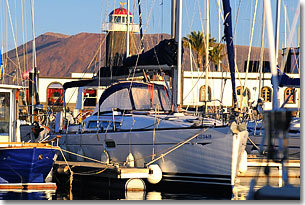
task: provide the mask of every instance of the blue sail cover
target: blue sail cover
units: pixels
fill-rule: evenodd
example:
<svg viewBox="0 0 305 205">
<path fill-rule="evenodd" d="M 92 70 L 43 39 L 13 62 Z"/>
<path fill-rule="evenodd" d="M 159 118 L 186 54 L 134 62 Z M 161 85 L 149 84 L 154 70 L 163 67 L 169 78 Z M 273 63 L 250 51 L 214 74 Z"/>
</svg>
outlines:
<svg viewBox="0 0 305 205">
<path fill-rule="evenodd" d="M 281 87 L 292 87 L 299 88 L 300 86 L 300 78 L 292 78 L 285 74 L 286 73 L 281 73 L 278 69 L 278 74 L 277 76 L 280 88 Z M 271 82 L 273 82 L 272 80 L 273 76 L 271 78 Z"/>
<path fill-rule="evenodd" d="M 233 96 L 234 107 L 236 106 L 237 100 L 235 87 L 235 74 L 234 49 L 233 38 L 232 31 L 232 27 L 231 12 L 230 1 L 228 0 L 223 0 L 223 7 L 225 19 L 224 26 L 224 31 L 226 43 L 227 47 L 228 59 L 230 70 L 232 86 L 233 94 L 232 92 Z"/>
</svg>

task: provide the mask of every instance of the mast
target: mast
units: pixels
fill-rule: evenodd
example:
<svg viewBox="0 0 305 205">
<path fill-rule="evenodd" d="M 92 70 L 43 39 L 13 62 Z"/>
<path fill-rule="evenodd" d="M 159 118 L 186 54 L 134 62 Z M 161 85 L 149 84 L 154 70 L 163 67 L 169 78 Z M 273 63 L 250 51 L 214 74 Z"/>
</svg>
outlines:
<svg viewBox="0 0 305 205">
<path fill-rule="evenodd" d="M 259 78 L 259 83 L 258 98 L 260 98 L 262 85 L 262 81 L 263 65 L 263 61 L 264 47 L 264 43 L 265 27 L 265 12 L 263 12 L 262 32 L 261 43 L 260 56 L 259 71 L 260 71 Z"/>
<path fill-rule="evenodd" d="M 176 30 L 175 28 L 176 24 L 175 26 L 176 18 L 176 0 L 171 0 L 172 4 L 171 2 L 171 38 L 175 38 L 175 34 Z"/>
<path fill-rule="evenodd" d="M 208 82 L 209 64 L 209 0 L 206 0 L 206 16 L 207 20 L 206 27 L 206 40 L 205 63 L 205 113 L 207 113 L 207 109 L 208 93 Z"/>
<path fill-rule="evenodd" d="M 142 23 L 142 19 L 141 4 L 141 0 L 138 0 L 139 15 L 139 19 L 140 33 L 141 49 L 141 53 L 144 53 L 144 43 L 143 34 Z"/>
<path fill-rule="evenodd" d="M 130 21 L 129 17 L 130 19 L 129 14 L 129 0 L 127 0 L 127 27 L 126 42 L 126 58 L 129 57 L 129 25 Z"/>
<path fill-rule="evenodd" d="M 278 55 L 279 43 L 279 39 L 280 23 L 280 16 L 281 4 L 281 0 L 277 0 L 277 4 L 276 19 L 276 25 L 275 32 L 276 30 L 275 41 L 275 59 L 277 65 L 278 63 Z"/>
<path fill-rule="evenodd" d="M 285 4 L 283 5 L 284 9 L 284 13 L 285 19 L 284 24 L 285 22 L 284 26 L 284 30 L 285 28 L 284 33 L 285 38 L 284 43 L 284 47 L 287 48 L 287 9 Z"/>
<path fill-rule="evenodd" d="M 33 124 L 34 120 L 34 115 L 33 117 L 34 111 L 34 98 L 33 100 L 34 95 L 36 96 L 34 92 L 34 90 L 38 90 L 37 89 L 36 85 L 37 81 L 36 77 L 37 73 L 37 69 L 36 52 L 35 36 L 34 21 L 34 0 L 31 0 L 31 8 L 32 26 L 32 36 L 33 34 L 32 49 L 33 52 L 32 57 L 32 71 L 31 76 L 32 74 L 32 80 L 30 77 L 30 82 L 28 83 L 32 86 L 28 87 L 33 89 L 28 89 L 31 90 L 31 93 L 29 93 L 31 97 L 30 99 L 31 107 L 31 121 Z M 37 101 L 36 102 L 37 104 Z"/>
<path fill-rule="evenodd" d="M 278 52 L 275 52 L 274 37 L 273 26 L 271 12 L 271 8 L 270 1 L 268 0 L 264 0 L 264 11 L 266 15 L 266 19 L 268 35 L 270 63 L 271 63 L 272 82 L 273 86 L 273 110 L 278 110 L 278 101 L 277 97 L 278 87 L 278 82 L 276 65 L 276 61 L 275 54 Z"/>
<path fill-rule="evenodd" d="M 176 42 L 178 43 L 177 60 L 177 67 L 176 69 L 174 68 L 172 84 L 172 91 L 173 93 L 172 104 L 173 105 L 172 109 L 174 112 L 178 112 L 178 108 L 181 103 L 181 74 L 182 54 L 182 0 L 172 0 L 172 29 L 171 34 L 172 38 L 174 37 Z"/>
<path fill-rule="evenodd" d="M 232 86 L 233 106 L 235 109 L 237 105 L 236 89 L 235 80 L 235 71 L 234 52 L 233 37 L 232 32 L 232 28 L 231 9 L 229 0 L 223 0 L 223 7 L 225 19 L 224 24 L 224 30 L 226 43 L 227 45 L 228 59 L 230 70 Z"/>
</svg>

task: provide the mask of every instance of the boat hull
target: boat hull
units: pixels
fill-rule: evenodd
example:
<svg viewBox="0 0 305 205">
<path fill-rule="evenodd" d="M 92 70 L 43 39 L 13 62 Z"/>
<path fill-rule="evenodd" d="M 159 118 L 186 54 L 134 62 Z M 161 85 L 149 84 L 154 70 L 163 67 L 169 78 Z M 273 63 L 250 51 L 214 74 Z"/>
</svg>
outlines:
<svg viewBox="0 0 305 205">
<path fill-rule="evenodd" d="M 67 154 L 68 159 L 74 161 L 84 161 L 81 155 L 106 162 L 108 159 L 111 163 L 126 164 L 126 158 L 131 152 L 134 158 L 134 167 L 143 167 L 154 159 L 162 155 L 163 157 L 158 160 L 154 163 L 159 165 L 162 171 L 162 181 L 169 181 L 221 185 L 234 185 L 235 176 L 238 170 L 238 165 L 241 160 L 242 153 L 245 149 L 247 137 L 247 131 L 241 132 L 237 135 L 233 135 L 229 127 L 214 127 L 208 129 L 204 132 L 175 150 L 174 148 L 177 144 L 185 141 L 200 132 L 203 128 L 165 129 L 129 131 L 120 131 L 104 133 L 91 133 L 71 134 L 63 135 L 59 143 L 62 148 L 79 155 Z M 166 154 L 167 151 L 171 151 L 170 153 Z"/>
<path fill-rule="evenodd" d="M 43 183 L 45 179 L 51 170 L 57 154 L 57 149 L 52 148 L 40 147 L 0 147 L 0 183 Z"/>
</svg>

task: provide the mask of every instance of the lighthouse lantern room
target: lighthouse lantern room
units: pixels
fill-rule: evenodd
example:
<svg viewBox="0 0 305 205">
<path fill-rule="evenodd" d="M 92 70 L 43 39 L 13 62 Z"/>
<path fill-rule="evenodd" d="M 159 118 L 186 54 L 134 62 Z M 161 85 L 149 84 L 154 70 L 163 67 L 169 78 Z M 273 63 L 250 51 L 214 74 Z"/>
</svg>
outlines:
<svg viewBox="0 0 305 205">
<path fill-rule="evenodd" d="M 109 22 L 103 24 L 102 29 L 107 32 L 110 31 L 123 31 L 127 32 L 127 10 L 124 8 L 123 7 L 124 3 L 120 3 L 120 8 L 118 8 L 112 11 L 109 15 Z M 130 17 L 129 26 L 129 31 L 132 32 L 139 32 L 139 25 L 134 23 L 133 21 L 133 17 L 132 13 L 129 12 L 129 19 Z"/>
</svg>

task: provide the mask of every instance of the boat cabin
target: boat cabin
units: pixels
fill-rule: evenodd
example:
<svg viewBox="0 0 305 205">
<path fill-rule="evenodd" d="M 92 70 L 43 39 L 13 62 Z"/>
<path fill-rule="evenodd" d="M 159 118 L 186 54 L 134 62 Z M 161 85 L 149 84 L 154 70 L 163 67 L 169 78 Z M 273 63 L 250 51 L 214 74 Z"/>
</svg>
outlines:
<svg viewBox="0 0 305 205">
<path fill-rule="evenodd" d="M 155 84 L 138 82 L 121 82 L 116 84 L 115 84 L 105 90 L 101 96 L 98 104 L 92 114 L 97 114 L 99 109 L 99 113 L 112 112 L 115 110 L 122 111 L 150 111 L 154 110 L 161 111 L 171 111 L 171 102 L 168 91 L 164 85 Z"/>
<path fill-rule="evenodd" d="M 0 142 L 16 142 L 20 141 L 20 134 L 17 134 L 17 126 L 17 113 L 17 104 L 19 89 L 21 89 L 21 86 L 9 85 L 1 84 L 0 87 Z"/>
</svg>

